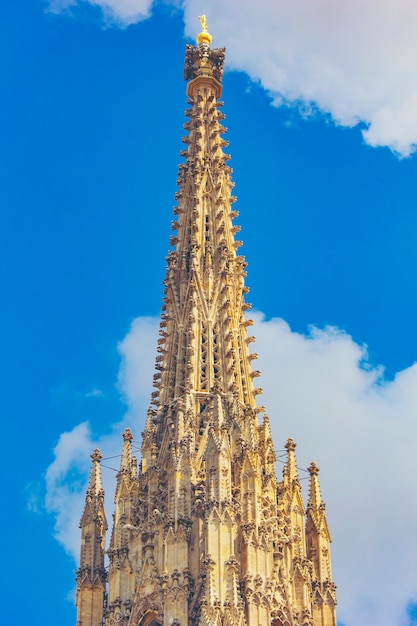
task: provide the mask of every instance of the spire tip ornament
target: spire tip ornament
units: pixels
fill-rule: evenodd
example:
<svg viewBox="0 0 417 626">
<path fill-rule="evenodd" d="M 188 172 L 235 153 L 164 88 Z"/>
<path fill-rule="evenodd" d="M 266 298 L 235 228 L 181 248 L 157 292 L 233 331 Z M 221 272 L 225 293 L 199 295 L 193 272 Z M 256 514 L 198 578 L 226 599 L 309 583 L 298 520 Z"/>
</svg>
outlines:
<svg viewBox="0 0 417 626">
<path fill-rule="evenodd" d="M 90 457 L 93 461 L 94 462 L 100 462 L 103 457 L 102 456 L 99 449 L 97 447 L 90 456 Z"/>
<path fill-rule="evenodd" d="M 187 95 L 192 98 L 195 90 L 204 84 L 214 89 L 216 99 L 220 98 L 225 52 L 225 48 L 209 48 L 213 38 L 208 31 L 206 16 L 202 15 L 199 19 L 201 24 L 202 30 L 197 37 L 197 45 L 186 44 L 186 51 L 184 67 L 184 79 L 190 82 L 187 89 Z"/>
<path fill-rule="evenodd" d="M 205 45 L 203 44 L 210 46 L 210 45 L 212 41 L 212 36 L 209 34 L 207 24 L 206 15 L 201 15 L 203 16 L 199 16 L 200 24 L 201 22 L 202 32 L 198 34 L 197 39 L 197 44 L 200 45 Z"/>
</svg>

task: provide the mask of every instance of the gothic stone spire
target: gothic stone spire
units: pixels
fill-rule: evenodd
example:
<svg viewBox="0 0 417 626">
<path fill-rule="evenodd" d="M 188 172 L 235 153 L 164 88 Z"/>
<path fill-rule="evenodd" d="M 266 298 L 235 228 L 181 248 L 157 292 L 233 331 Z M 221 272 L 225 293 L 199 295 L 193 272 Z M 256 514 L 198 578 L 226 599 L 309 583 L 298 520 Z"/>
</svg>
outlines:
<svg viewBox="0 0 417 626">
<path fill-rule="evenodd" d="M 125 431 L 121 467 L 117 477 L 113 531 L 109 551 L 108 596 L 105 613 L 105 625 L 175 626 L 323 626 L 318 616 L 315 622 L 312 604 L 311 562 L 307 556 L 303 505 L 292 439 L 287 442 L 288 457 L 283 480 L 278 486 L 275 471 L 275 456 L 268 418 L 258 419 L 265 409 L 257 406 L 254 380 L 260 373 L 251 366 L 257 355 L 250 352 L 247 329 L 252 323 L 245 315 L 250 306 L 245 300 L 245 259 L 237 253 L 240 243 L 235 238 L 233 185 L 225 145 L 221 96 L 224 49 L 212 48 L 205 18 L 201 18 L 202 30 L 195 46 L 187 46 L 184 72 L 188 98 L 184 159 L 179 168 L 177 199 L 168 256 L 152 398 L 142 439 L 142 457 L 138 473 L 131 453 L 131 431 Z M 97 626 L 90 621 L 82 626 Z"/>
<path fill-rule="evenodd" d="M 244 406 L 255 407 L 255 396 L 258 391 L 254 387 L 253 378 L 258 374 L 251 369 L 248 345 L 253 338 L 247 336 L 246 327 L 253 323 L 245 318 L 245 311 L 251 307 L 243 299 L 248 290 L 244 284 L 246 262 L 236 251 L 241 243 L 234 236 L 240 229 L 231 222 L 238 215 L 231 207 L 236 198 L 232 194 L 231 169 L 226 165 L 229 156 L 222 151 L 228 143 L 221 137 L 226 130 L 221 123 L 225 116 L 220 111 L 217 99 L 221 92 L 221 77 L 223 69 L 224 49 L 210 49 L 205 39 L 198 47 L 187 46 L 185 69 L 185 78 L 190 80 L 187 91 L 191 107 L 186 113 L 190 120 L 184 125 L 189 134 L 182 139 L 188 148 L 180 153 L 186 158 L 179 168 L 177 204 L 174 210 L 176 217 L 171 228 L 179 234 L 171 237 L 171 249 L 168 255 L 165 283 L 164 311 L 162 315 L 157 372 L 154 378 L 156 390 L 154 400 L 159 414 L 177 398 L 187 396 L 198 412 L 199 404 L 205 404 L 205 398 L 214 388 L 229 396 L 234 395 Z"/>
</svg>

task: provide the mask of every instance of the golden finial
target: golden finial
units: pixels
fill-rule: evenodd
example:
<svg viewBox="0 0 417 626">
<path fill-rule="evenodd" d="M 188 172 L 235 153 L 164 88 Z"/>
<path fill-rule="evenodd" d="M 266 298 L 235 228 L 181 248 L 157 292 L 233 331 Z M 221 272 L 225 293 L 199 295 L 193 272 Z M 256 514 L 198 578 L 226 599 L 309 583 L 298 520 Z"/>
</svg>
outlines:
<svg viewBox="0 0 417 626">
<path fill-rule="evenodd" d="M 210 45 L 212 41 L 212 37 L 208 32 L 206 16 L 202 15 L 203 16 L 199 16 L 200 24 L 201 22 L 202 31 L 197 37 L 197 43 L 198 45 L 205 44 Z"/>
<path fill-rule="evenodd" d="M 203 16 L 199 16 L 199 18 L 203 32 L 208 32 L 207 21 L 207 20 L 205 15 L 201 15 Z"/>
</svg>

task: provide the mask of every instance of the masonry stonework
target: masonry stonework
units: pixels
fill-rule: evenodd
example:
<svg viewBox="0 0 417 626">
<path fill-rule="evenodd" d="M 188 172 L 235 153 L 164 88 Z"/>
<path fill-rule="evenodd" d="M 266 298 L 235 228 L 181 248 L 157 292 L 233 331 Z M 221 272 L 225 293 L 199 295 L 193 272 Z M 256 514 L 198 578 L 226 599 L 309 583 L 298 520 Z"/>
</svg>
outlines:
<svg viewBox="0 0 417 626">
<path fill-rule="evenodd" d="M 225 145 L 220 96 L 225 49 L 212 48 L 205 21 L 196 46 L 187 45 L 184 70 L 188 99 L 184 160 L 180 167 L 166 274 L 152 397 L 143 434 L 139 468 L 132 452 L 132 433 L 128 428 L 123 434 L 123 448 L 116 489 L 114 521 L 107 553 L 109 562 L 106 574 L 104 537 L 106 526 L 100 474 L 100 453 L 96 450 L 81 523 L 81 558 L 77 578 L 77 626 L 336 626 L 336 600 L 330 562 L 330 536 L 315 463 L 310 464 L 310 491 L 306 509 L 303 502 L 295 457 L 295 443 L 289 438 L 282 480 L 276 480 L 275 455 L 267 414 L 255 401 L 261 390 L 254 385 L 259 373 L 253 365 L 257 355 L 248 349 L 254 338 L 247 333 L 253 322 L 245 316 L 251 306 L 245 301 L 245 259 L 236 252 L 241 244 L 236 238 L 233 186 Z"/>
</svg>

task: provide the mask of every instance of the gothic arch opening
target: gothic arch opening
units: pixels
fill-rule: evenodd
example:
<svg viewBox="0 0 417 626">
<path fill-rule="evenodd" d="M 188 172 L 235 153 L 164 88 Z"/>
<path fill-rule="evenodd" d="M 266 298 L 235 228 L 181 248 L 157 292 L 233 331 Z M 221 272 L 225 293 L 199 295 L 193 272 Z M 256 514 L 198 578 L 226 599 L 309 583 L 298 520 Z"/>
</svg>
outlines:
<svg viewBox="0 0 417 626">
<path fill-rule="evenodd" d="M 138 626 L 162 626 L 162 624 L 159 619 L 157 619 L 156 615 L 153 613 L 147 613 L 141 621 L 140 621 Z"/>
<path fill-rule="evenodd" d="M 271 621 L 271 626 L 290 626 L 290 624 L 287 618 L 282 614 L 280 614 L 280 615 Z"/>
</svg>

